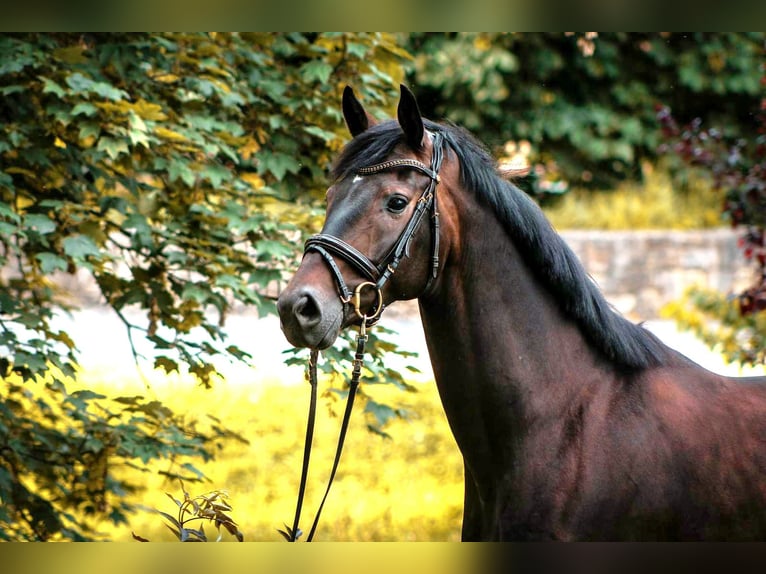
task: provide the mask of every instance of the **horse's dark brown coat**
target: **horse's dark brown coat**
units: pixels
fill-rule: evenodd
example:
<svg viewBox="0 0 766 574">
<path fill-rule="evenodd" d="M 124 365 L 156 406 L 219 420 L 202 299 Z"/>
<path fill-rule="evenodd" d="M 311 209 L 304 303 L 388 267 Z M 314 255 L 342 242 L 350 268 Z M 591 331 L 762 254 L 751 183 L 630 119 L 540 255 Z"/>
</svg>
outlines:
<svg viewBox="0 0 766 574">
<path fill-rule="evenodd" d="M 446 415 L 465 462 L 464 540 L 758 540 L 766 539 L 766 378 L 734 379 L 710 373 L 611 311 L 576 259 L 525 195 L 493 173 L 488 154 L 462 130 L 425 121 L 426 129 L 443 131 L 448 146 L 437 192 L 441 216 L 441 272 L 427 293 L 422 291 L 428 269 L 429 225 L 420 226 L 410 255 L 384 290 L 386 301 L 418 297 L 433 370 Z M 385 199 L 394 193 L 415 198 L 425 183 L 419 174 L 391 172 L 354 180 L 355 169 L 393 157 L 415 157 L 428 164 L 429 143 L 414 151 L 396 121 L 360 129 L 361 110 L 344 99 L 344 107 L 358 134 L 337 161 L 325 227 L 372 258 L 382 257 L 406 221 L 385 211 Z M 309 253 L 280 298 L 279 307 L 285 334 L 296 345 L 326 347 L 354 317 L 344 314 L 332 280 L 320 257 Z M 350 286 L 362 280 L 343 262 L 339 263 Z M 404 108 L 398 115 L 411 118 L 414 110 Z"/>
</svg>

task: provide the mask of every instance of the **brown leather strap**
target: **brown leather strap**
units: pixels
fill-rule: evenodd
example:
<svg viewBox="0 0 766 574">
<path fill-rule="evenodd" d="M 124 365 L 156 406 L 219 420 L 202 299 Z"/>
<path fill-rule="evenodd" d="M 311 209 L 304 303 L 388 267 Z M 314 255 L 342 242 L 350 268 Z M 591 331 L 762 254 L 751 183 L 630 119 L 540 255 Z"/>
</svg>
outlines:
<svg viewBox="0 0 766 574">
<path fill-rule="evenodd" d="M 336 474 L 340 461 L 359 383 L 364 359 L 365 346 L 368 339 L 365 326 L 367 321 L 363 320 L 361 329 L 357 339 L 357 346 L 355 354 L 346 405 L 339 433 L 335 456 L 327 486 L 308 535 L 306 542 L 312 542 L 321 514 Z M 317 362 L 318 354 L 317 350 L 312 350 L 309 361 L 308 376 L 311 387 L 311 394 L 307 426 L 304 445 L 304 453 L 297 505 L 293 525 L 286 537 L 290 542 L 296 542 L 302 533 L 299 527 L 300 517 L 305 495 L 315 420 L 317 397 Z"/>
<path fill-rule="evenodd" d="M 357 347 L 353 364 L 352 377 L 349 383 L 349 392 L 341 426 L 334 460 L 331 472 L 325 492 L 308 535 L 307 542 L 312 541 L 326 500 L 337 471 L 341 456 L 349 424 L 354 402 L 358 387 L 364 356 L 364 350 L 367 339 L 367 334 L 360 333 L 357 339 Z"/>
</svg>

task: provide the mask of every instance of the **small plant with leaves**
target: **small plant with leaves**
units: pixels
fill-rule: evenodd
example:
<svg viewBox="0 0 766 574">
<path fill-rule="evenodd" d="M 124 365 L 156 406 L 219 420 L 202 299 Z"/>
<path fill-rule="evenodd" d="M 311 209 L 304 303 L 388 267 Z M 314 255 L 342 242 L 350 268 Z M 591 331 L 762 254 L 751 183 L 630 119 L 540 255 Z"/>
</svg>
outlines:
<svg viewBox="0 0 766 574">
<path fill-rule="evenodd" d="M 766 364 L 766 312 L 743 313 L 738 299 L 716 291 L 693 286 L 686 293 L 683 300 L 671 302 L 662 310 L 663 317 L 674 319 L 680 327 L 691 331 L 711 348 L 723 354 L 727 360 L 742 365 L 753 365 Z"/>
<path fill-rule="evenodd" d="M 192 497 L 181 484 L 181 489 L 183 493 L 183 500 L 179 500 L 169 493 L 165 493 L 176 505 L 178 509 L 176 516 L 162 511 L 156 511 L 167 521 L 166 526 L 181 542 L 206 542 L 210 541 L 204 529 L 204 521 L 212 522 L 218 533 L 217 537 L 213 540 L 217 542 L 223 539 L 223 528 L 240 542 L 244 540 L 243 534 L 236 523 L 229 514 L 232 510 L 227 493 L 221 490 L 216 490 Z M 133 539 L 143 542 L 149 541 L 133 533 Z"/>
</svg>

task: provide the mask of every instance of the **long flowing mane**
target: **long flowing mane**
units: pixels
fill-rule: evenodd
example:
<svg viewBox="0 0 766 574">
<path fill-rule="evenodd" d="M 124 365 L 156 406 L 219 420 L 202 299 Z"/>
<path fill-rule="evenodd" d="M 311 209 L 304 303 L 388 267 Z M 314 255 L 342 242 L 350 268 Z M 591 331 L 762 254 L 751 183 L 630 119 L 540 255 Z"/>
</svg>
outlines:
<svg viewBox="0 0 766 574">
<path fill-rule="evenodd" d="M 577 324 L 590 344 L 617 368 L 628 371 L 636 371 L 661 364 L 665 355 L 662 344 L 647 330 L 626 320 L 611 307 L 570 248 L 556 232 L 532 199 L 513 184 L 499 176 L 492 155 L 466 130 L 450 124 L 439 124 L 424 120 L 427 130 L 442 132 L 445 143 L 459 160 L 462 186 L 491 208 L 517 248 L 527 266 L 560 305 L 563 313 Z M 364 167 L 385 161 L 397 145 L 403 141 L 403 132 L 396 121 L 388 121 L 373 126 L 353 139 L 343 150 L 333 166 L 332 177 L 337 180 L 342 179 Z"/>
</svg>

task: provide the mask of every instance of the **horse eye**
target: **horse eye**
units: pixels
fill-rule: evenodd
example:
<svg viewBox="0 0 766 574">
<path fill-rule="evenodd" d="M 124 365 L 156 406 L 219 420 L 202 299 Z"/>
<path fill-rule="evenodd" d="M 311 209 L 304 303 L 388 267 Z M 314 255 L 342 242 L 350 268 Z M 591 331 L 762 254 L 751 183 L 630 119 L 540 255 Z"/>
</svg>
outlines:
<svg viewBox="0 0 766 574">
<path fill-rule="evenodd" d="M 392 195 L 388 200 L 386 205 L 386 209 L 392 213 L 398 214 L 404 211 L 408 204 L 408 199 L 401 195 Z"/>
</svg>

